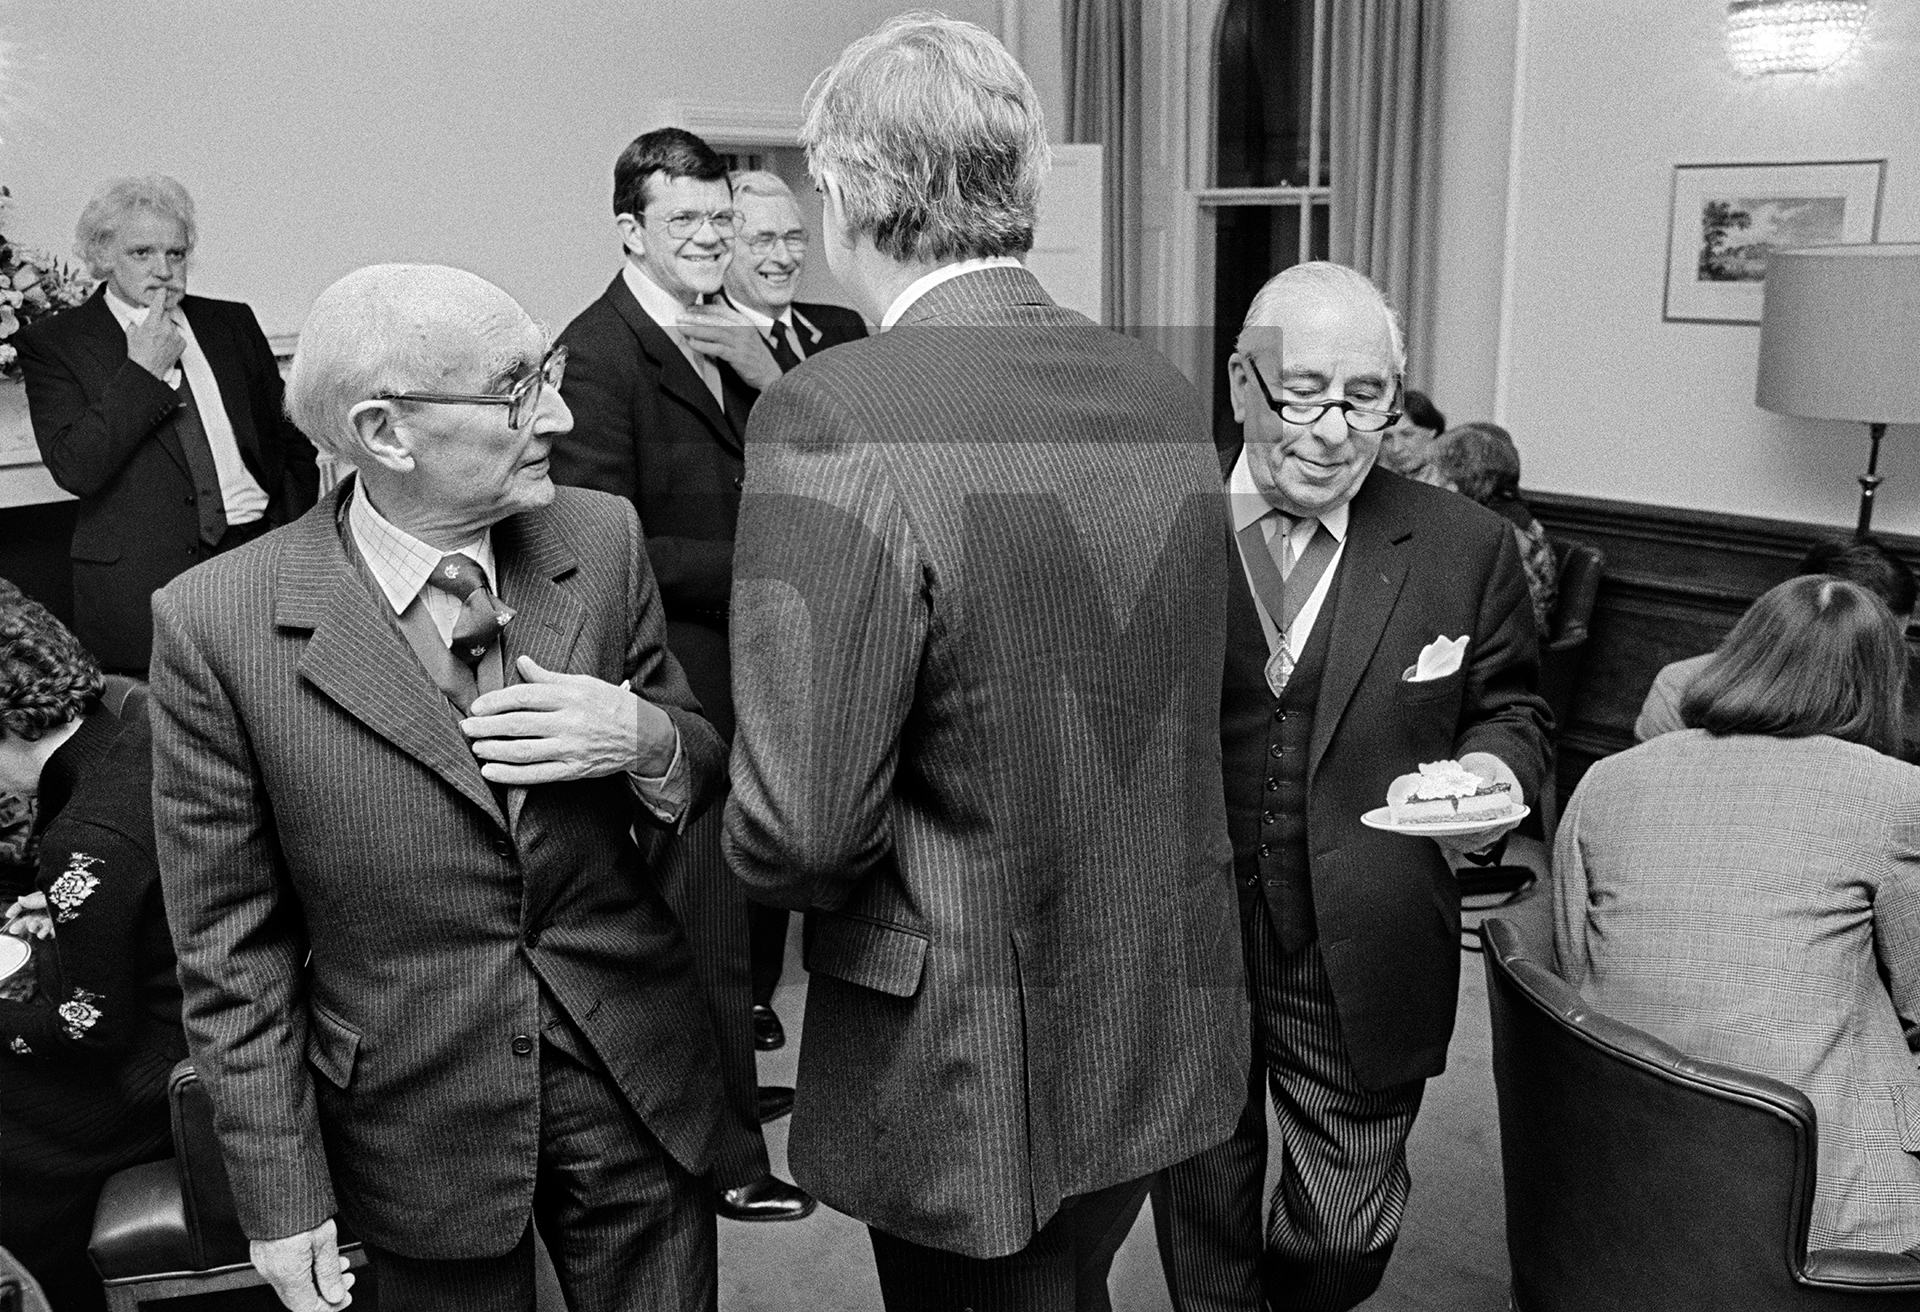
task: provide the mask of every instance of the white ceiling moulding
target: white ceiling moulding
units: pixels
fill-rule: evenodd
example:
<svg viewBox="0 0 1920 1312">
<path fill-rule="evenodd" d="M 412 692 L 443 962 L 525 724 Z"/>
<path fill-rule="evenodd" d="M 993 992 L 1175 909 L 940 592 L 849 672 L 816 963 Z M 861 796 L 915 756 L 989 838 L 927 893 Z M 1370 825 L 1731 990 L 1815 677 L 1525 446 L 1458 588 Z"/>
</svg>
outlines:
<svg viewBox="0 0 1920 1312">
<path fill-rule="evenodd" d="M 798 145 L 803 116 L 798 106 L 788 108 L 746 104 L 705 104 L 674 101 L 657 101 L 653 111 L 653 127 L 675 126 L 683 128 L 709 141 L 729 145 L 792 147 Z"/>
<path fill-rule="evenodd" d="M 1736 70 L 1747 76 L 1787 73 L 1818 73 L 1835 65 L 1853 49 L 1868 19 L 1869 0 L 1729 0 L 1725 18 L 1728 55 Z"/>
</svg>

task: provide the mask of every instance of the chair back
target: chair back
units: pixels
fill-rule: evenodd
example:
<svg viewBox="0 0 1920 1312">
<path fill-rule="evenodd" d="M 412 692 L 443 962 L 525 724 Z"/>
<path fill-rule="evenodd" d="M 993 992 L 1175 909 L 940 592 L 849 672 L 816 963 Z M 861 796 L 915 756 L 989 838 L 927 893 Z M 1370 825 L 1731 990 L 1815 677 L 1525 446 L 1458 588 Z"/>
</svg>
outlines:
<svg viewBox="0 0 1920 1312">
<path fill-rule="evenodd" d="M 1496 917 L 1483 925 L 1514 1306 L 1522 1312 L 1636 1312 L 1666 1306 L 1704 1312 L 1766 1312 L 1778 1308 L 1861 1308 L 1861 1292 L 1875 1292 L 1879 1255 L 1859 1255 L 1874 1273 L 1848 1289 L 1808 1287 L 1803 1280 L 1816 1151 L 1815 1113 L 1803 1093 L 1779 1081 L 1686 1056 L 1663 1042 L 1594 1011 L 1571 986 L 1525 956 L 1514 926 Z M 1907 1285 L 1871 1304 L 1876 1309 L 1920 1306 Z"/>
<path fill-rule="evenodd" d="M 0 1312 L 52 1312 L 44 1293 L 32 1274 L 5 1247 L 0 1247 Z"/>
<path fill-rule="evenodd" d="M 1553 711 L 1556 726 L 1565 726 L 1573 709 L 1595 602 L 1605 566 L 1604 554 L 1593 545 L 1557 540 L 1551 540 L 1557 564 L 1558 586 L 1550 636 L 1541 653 L 1541 691 Z"/>
<path fill-rule="evenodd" d="M 240 1226 L 228 1175 L 215 1133 L 211 1101 L 190 1059 L 177 1063 L 169 1077 L 168 1092 L 175 1157 L 189 1235 L 197 1269 L 206 1269 L 249 1261 L 248 1242 Z"/>
</svg>

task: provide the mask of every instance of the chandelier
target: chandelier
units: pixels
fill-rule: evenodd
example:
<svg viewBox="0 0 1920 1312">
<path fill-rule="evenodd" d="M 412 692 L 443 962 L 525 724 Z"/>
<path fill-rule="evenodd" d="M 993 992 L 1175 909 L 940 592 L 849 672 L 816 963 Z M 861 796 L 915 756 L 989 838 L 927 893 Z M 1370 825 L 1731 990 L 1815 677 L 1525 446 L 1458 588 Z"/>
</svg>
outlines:
<svg viewBox="0 0 1920 1312">
<path fill-rule="evenodd" d="M 1869 0 L 1729 0 L 1725 23 L 1729 56 L 1737 71 L 1749 76 L 1794 72 L 1818 72 L 1831 66 L 1851 50 L 1868 17 Z"/>
</svg>

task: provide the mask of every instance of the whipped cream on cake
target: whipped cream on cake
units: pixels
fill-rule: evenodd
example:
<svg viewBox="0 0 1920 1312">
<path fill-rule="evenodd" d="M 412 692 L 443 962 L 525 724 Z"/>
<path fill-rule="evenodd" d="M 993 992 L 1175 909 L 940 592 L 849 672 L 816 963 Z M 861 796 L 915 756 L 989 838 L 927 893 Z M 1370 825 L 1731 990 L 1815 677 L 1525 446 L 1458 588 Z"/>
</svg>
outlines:
<svg viewBox="0 0 1920 1312">
<path fill-rule="evenodd" d="M 1396 824 L 1450 823 L 1480 821 L 1492 824 L 1506 818 L 1518 809 L 1507 782 L 1491 783 L 1464 767 L 1456 760 L 1422 763 L 1417 772 L 1396 777 L 1386 793 L 1391 821 Z"/>
</svg>

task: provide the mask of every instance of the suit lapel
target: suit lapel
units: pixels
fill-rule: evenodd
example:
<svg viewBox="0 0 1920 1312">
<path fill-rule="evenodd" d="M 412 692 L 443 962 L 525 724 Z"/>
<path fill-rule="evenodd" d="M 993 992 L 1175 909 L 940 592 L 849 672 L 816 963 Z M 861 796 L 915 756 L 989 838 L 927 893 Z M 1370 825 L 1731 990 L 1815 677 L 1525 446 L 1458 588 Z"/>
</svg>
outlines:
<svg viewBox="0 0 1920 1312">
<path fill-rule="evenodd" d="M 264 480 L 259 436 L 254 427 L 248 382 L 241 369 L 242 354 L 226 333 L 224 322 L 208 313 L 203 302 L 194 296 L 182 299 L 182 308 L 212 372 L 220 394 L 220 402 L 231 427 L 244 462 L 256 480 Z M 204 407 L 212 402 L 212 397 L 199 402 Z"/>
<path fill-rule="evenodd" d="M 371 731 L 408 754 L 504 826 L 506 819 L 451 711 L 446 697 L 428 676 L 380 598 L 369 589 L 342 538 L 338 512 L 354 480 L 349 479 L 285 531 L 290 536 L 276 588 L 275 619 L 279 627 L 310 630 L 311 636 L 298 666 L 302 676 Z"/>
<path fill-rule="evenodd" d="M 1347 706 L 1353 698 L 1387 626 L 1406 576 L 1414 526 L 1391 515 L 1380 505 L 1376 486 L 1379 476 L 1371 472 L 1350 504 L 1349 528 L 1339 574 L 1330 643 L 1316 709 L 1308 762 L 1309 778 L 1318 765 Z"/>
<path fill-rule="evenodd" d="M 566 671 L 586 617 L 581 602 L 556 582 L 577 570 L 577 561 L 569 545 L 538 514 L 523 514 L 496 524 L 493 535 L 501 598 L 515 613 L 504 633 L 502 652 L 507 683 L 518 682 L 515 659 L 524 654 L 549 671 Z M 524 786 L 507 789 L 509 829 L 517 829 L 526 794 Z"/>
<path fill-rule="evenodd" d="M 129 362 L 125 331 L 106 302 L 107 290 L 103 285 L 89 300 L 69 313 L 74 316 L 75 326 L 99 363 L 101 379 L 111 378 Z M 190 481 L 194 478 L 170 416 L 156 431 L 157 440 Z"/>
<path fill-rule="evenodd" d="M 658 369 L 661 391 L 700 417 L 716 440 L 737 454 L 742 450 L 743 412 L 740 426 L 722 407 L 678 346 L 644 309 L 627 286 L 623 276 L 617 274 L 607 296 L 635 334 L 644 353 Z M 732 371 L 721 365 L 724 395 L 734 390 L 726 385 Z"/>
</svg>

